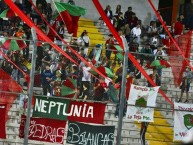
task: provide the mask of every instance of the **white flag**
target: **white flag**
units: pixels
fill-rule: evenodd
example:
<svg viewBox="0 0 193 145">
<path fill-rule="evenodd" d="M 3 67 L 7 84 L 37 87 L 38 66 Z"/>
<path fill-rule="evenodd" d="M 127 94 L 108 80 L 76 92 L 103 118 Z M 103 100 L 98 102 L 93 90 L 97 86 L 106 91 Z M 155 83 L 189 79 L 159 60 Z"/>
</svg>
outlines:
<svg viewBox="0 0 193 145">
<path fill-rule="evenodd" d="M 127 109 L 126 118 L 129 120 L 140 121 L 149 122 L 153 122 L 153 120 L 154 108 L 145 107 L 147 106 L 154 107 L 156 106 L 156 102 L 157 94 L 159 89 L 159 85 L 158 87 L 147 87 L 143 86 L 131 85 L 129 98 L 128 101 L 128 105 Z"/>
<path fill-rule="evenodd" d="M 181 141 L 185 139 L 188 135 L 188 132 L 193 132 L 193 104 L 176 103 L 175 102 L 174 106 L 176 110 L 175 109 L 174 118 L 174 140 L 178 140 Z"/>
</svg>

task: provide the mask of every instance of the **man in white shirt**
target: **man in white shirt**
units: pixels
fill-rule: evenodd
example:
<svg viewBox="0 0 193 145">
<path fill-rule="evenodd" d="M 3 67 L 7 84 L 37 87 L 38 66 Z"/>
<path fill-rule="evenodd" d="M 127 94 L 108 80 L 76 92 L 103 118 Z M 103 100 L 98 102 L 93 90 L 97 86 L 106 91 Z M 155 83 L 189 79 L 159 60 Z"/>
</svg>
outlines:
<svg viewBox="0 0 193 145">
<path fill-rule="evenodd" d="M 88 54 L 88 50 L 90 42 L 90 40 L 87 32 L 83 32 L 83 35 L 80 37 L 79 37 L 77 41 L 79 45 L 83 47 L 84 51 L 84 56 L 87 56 Z"/>
<path fill-rule="evenodd" d="M 86 65 L 82 67 L 82 77 L 81 81 L 80 94 L 79 92 L 80 99 L 82 97 L 83 93 L 83 88 L 84 90 L 83 85 L 90 86 L 91 78 L 91 73 L 90 75 L 89 70 L 92 69 L 88 66 Z M 88 89 L 89 91 L 89 88 Z"/>
<path fill-rule="evenodd" d="M 136 24 L 138 25 L 131 30 L 131 33 L 135 39 L 136 36 L 138 40 L 136 41 L 139 43 L 140 43 L 140 39 L 141 31 L 140 24 Z"/>
</svg>

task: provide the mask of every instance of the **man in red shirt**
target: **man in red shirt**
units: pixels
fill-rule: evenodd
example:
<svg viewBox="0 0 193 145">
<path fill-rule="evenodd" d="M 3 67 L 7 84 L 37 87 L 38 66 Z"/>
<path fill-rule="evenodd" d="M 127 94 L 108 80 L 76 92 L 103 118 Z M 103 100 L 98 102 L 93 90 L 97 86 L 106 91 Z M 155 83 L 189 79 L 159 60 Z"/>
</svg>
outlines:
<svg viewBox="0 0 193 145">
<path fill-rule="evenodd" d="M 182 35 L 183 34 L 184 24 L 183 25 L 184 16 L 183 15 L 179 15 L 181 16 L 179 17 L 177 22 L 175 23 L 174 30 L 174 35 Z"/>
<path fill-rule="evenodd" d="M 106 50 L 106 56 L 109 60 L 110 59 L 113 48 L 114 50 L 114 45 L 115 43 L 113 37 L 113 35 L 111 34 L 107 35 L 110 37 L 106 40 L 105 46 Z"/>
</svg>

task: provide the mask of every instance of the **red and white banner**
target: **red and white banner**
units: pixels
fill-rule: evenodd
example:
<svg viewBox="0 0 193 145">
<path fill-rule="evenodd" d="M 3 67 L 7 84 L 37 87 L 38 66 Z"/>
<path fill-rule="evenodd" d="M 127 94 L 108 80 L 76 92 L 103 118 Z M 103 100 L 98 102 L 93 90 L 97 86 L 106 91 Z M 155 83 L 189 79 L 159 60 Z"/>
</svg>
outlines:
<svg viewBox="0 0 193 145">
<path fill-rule="evenodd" d="M 63 144 L 65 131 L 66 121 L 62 121 L 53 119 L 41 118 L 33 118 L 33 116 L 30 120 L 29 137 L 30 140 L 35 140 L 39 141 L 55 143 L 59 144 Z M 27 116 L 23 115 L 21 117 L 21 122 L 19 130 L 19 136 L 20 138 L 24 138 L 24 131 L 26 119 L 26 117 Z"/>
<path fill-rule="evenodd" d="M 74 111 L 73 115 L 75 112 L 79 114 L 77 109 L 76 111 L 75 107 L 76 105 L 79 109 L 80 108 L 82 107 L 82 111 L 79 116 L 72 116 L 74 115 L 68 116 L 68 120 L 73 121 L 80 122 L 91 123 L 100 124 L 104 124 L 104 119 L 106 104 L 100 103 L 95 103 L 97 102 L 93 103 L 76 101 L 70 101 L 70 107 L 68 108 L 70 113 L 71 111 L 72 113 L 72 109 L 74 106 Z M 78 111 L 80 112 L 80 110 Z"/>
<path fill-rule="evenodd" d="M 6 139 L 6 132 L 5 123 L 6 109 L 6 105 L 4 104 L 0 104 L 0 138 Z"/>
</svg>

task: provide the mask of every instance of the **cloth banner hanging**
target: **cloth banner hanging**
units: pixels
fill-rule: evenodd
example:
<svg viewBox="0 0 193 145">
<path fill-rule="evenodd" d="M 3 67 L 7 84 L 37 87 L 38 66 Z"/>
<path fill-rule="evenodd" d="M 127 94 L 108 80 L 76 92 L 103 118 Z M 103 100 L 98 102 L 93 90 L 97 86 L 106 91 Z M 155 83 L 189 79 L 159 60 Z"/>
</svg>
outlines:
<svg viewBox="0 0 193 145">
<path fill-rule="evenodd" d="M 108 126 L 90 125 L 81 123 L 73 122 L 69 122 L 68 125 L 67 139 L 67 143 L 77 145 L 83 144 L 86 145 L 113 145 L 114 140 L 114 136 L 115 126 Z"/>
<path fill-rule="evenodd" d="M 37 96 L 35 98 L 35 104 L 33 110 L 33 117 L 39 117 L 56 119 L 61 120 L 67 120 L 83 122 L 91 123 L 102 124 L 104 123 L 104 116 L 105 112 L 106 104 L 102 103 L 92 103 L 77 101 L 72 101 L 68 99 L 52 98 L 48 98 Z"/>
<path fill-rule="evenodd" d="M 14 80 L 11 77 L 11 76 L 2 69 L 0 67 L 0 91 L 1 89 L 0 96 L 0 104 L 6 104 L 7 106 L 6 113 L 5 117 L 6 115 L 6 122 L 8 119 L 8 112 L 11 107 L 11 106 L 17 97 L 17 93 L 20 93 L 22 90 L 21 86 Z M 15 94 L 12 93 L 15 92 Z"/>
<path fill-rule="evenodd" d="M 133 85 L 132 83 L 129 95 L 127 111 L 126 115 L 126 119 L 131 120 L 138 121 L 153 122 L 153 120 L 154 108 L 150 108 L 150 107 L 154 107 L 156 106 L 156 102 L 157 94 L 159 89 L 159 85 L 158 87 L 148 87 Z"/>
<path fill-rule="evenodd" d="M 6 109 L 6 105 L 4 104 L 0 104 L 0 138 L 5 139 L 6 139 L 6 130 L 5 123 Z"/>
<path fill-rule="evenodd" d="M 181 141 L 186 137 L 188 136 L 188 132 L 192 132 L 193 130 L 193 104 L 176 103 L 175 102 L 174 106 L 176 110 L 174 113 L 174 140 L 177 141 Z"/>
<path fill-rule="evenodd" d="M 29 137 L 27 137 L 31 140 L 35 140 L 39 141 L 55 143 L 59 144 L 63 144 L 65 132 L 66 121 L 62 121 L 58 120 L 43 118 L 30 118 L 30 124 L 29 133 Z M 26 119 L 26 117 L 27 116 L 23 115 L 21 117 L 21 123 L 19 129 L 19 136 L 20 138 L 24 138 L 24 131 Z"/>
</svg>

